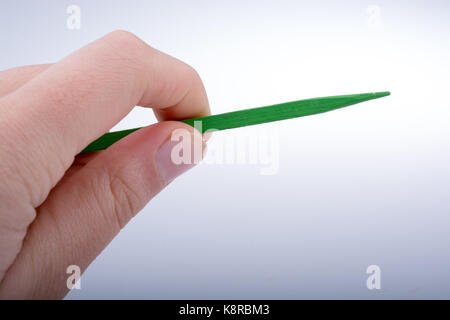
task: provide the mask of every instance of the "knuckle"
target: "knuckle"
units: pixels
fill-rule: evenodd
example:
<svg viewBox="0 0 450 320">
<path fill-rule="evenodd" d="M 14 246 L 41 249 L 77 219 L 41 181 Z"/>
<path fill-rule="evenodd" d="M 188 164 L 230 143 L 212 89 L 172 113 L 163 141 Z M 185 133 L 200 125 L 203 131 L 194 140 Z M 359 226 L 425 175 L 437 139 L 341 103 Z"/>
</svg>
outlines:
<svg viewBox="0 0 450 320">
<path fill-rule="evenodd" d="M 110 33 L 104 38 L 104 42 L 108 48 L 107 52 L 105 52 L 104 61 L 114 73 L 114 77 L 120 81 L 124 79 L 128 79 L 132 81 L 136 81 L 136 85 L 141 89 L 145 87 L 145 81 L 141 80 L 145 78 L 146 74 L 142 71 L 146 70 L 146 60 L 153 54 L 154 50 L 142 40 L 135 35 L 127 31 L 122 30 L 118 30 Z"/>
<path fill-rule="evenodd" d="M 116 30 L 109 33 L 110 36 L 118 39 L 129 40 L 133 39 L 134 40 L 139 40 L 139 38 L 134 34 L 130 32 L 125 30 L 119 29 L 120 30 Z"/>
<path fill-rule="evenodd" d="M 121 230 L 125 226 L 128 221 L 132 219 L 138 211 L 140 206 L 141 200 L 139 193 L 134 190 L 130 183 L 125 180 L 120 174 L 113 174 L 109 176 L 109 180 L 108 185 L 111 196 L 113 200 L 113 210 L 114 216 Z"/>
<path fill-rule="evenodd" d="M 139 50 L 148 45 L 147 44 L 131 32 L 126 31 L 122 30 L 117 30 L 110 33 L 106 36 L 106 40 L 116 49 L 118 53 L 123 52 L 129 54 L 135 53 Z"/>
</svg>

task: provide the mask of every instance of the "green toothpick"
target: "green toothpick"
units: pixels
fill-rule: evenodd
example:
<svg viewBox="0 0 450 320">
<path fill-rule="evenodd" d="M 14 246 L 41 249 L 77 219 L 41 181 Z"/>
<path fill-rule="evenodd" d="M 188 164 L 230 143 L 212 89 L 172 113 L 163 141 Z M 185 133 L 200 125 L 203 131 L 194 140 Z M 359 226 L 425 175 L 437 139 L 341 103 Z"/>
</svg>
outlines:
<svg viewBox="0 0 450 320">
<path fill-rule="evenodd" d="M 249 109 L 232 112 L 209 116 L 183 120 L 181 121 L 194 127 L 194 122 L 201 121 L 201 132 L 204 133 L 208 130 L 223 130 L 265 123 L 323 113 L 355 104 L 366 101 L 383 97 L 390 95 L 390 92 L 378 92 L 374 93 L 368 93 L 314 98 Z M 117 141 L 140 128 L 131 129 L 107 133 L 87 146 L 81 153 L 104 150 Z"/>
</svg>

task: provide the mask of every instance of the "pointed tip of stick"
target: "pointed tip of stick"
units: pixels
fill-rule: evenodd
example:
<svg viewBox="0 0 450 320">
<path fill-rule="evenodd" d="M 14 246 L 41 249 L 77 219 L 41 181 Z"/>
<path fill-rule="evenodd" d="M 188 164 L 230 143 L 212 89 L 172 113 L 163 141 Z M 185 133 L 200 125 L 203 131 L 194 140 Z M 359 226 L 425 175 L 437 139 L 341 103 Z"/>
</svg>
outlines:
<svg viewBox="0 0 450 320">
<path fill-rule="evenodd" d="M 374 98 L 379 98 L 383 97 L 388 96 L 391 94 L 389 91 L 386 91 L 382 92 L 375 92 L 372 94 L 376 97 Z"/>
</svg>

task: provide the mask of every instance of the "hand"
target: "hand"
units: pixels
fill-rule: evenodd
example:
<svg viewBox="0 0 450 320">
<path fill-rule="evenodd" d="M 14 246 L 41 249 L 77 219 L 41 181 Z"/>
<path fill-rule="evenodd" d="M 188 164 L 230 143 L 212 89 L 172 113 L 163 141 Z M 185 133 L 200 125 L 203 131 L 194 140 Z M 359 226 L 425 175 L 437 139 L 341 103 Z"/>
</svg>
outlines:
<svg viewBox="0 0 450 320">
<path fill-rule="evenodd" d="M 194 164 L 175 165 L 171 160 L 171 132 L 176 129 L 187 129 L 192 139 L 201 139 L 190 126 L 174 120 L 209 115 L 209 107 L 204 87 L 197 73 L 187 65 L 150 47 L 133 35 L 123 31 L 116 31 L 88 45 L 55 64 L 17 68 L 0 73 L 0 298 L 62 298 L 67 292 L 67 266 L 75 264 L 84 270 L 137 212 L 172 180 Z M 105 151 L 76 156 L 88 144 L 109 130 L 136 105 L 154 108 L 158 123 L 137 131 L 118 142 Z"/>
</svg>

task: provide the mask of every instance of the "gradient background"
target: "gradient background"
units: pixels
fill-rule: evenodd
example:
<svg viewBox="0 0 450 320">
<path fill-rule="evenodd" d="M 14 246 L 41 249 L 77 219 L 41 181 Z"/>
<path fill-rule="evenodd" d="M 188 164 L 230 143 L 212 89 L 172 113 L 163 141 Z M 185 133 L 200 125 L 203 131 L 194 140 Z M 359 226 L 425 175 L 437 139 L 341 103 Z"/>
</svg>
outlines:
<svg viewBox="0 0 450 320">
<path fill-rule="evenodd" d="M 151 45 L 189 63 L 197 69 L 205 83 L 213 113 L 319 96 L 390 90 L 393 96 L 327 114 L 253 127 L 247 130 L 276 129 L 279 137 L 279 171 L 275 175 L 263 176 L 256 165 L 200 165 L 177 180 L 152 201 L 118 236 L 92 264 L 82 277 L 82 289 L 72 291 L 66 298 L 237 299 L 357 298 L 368 299 L 393 298 L 450 298 L 450 96 L 450 4 L 446 1 L 254 1 L 61 1 L 2 1 L 0 5 L 0 69 L 32 64 L 53 62 L 114 29 L 125 29 L 136 34 Z M 137 108 L 116 127 L 128 128 L 155 122 L 151 110 Z M 68 30 L 66 9 L 71 3 L 81 7 L 81 30 Z M 366 269 L 371 263 L 381 267 L 381 290 L 368 290 Z M 379 28 L 372 28 L 367 10 L 370 5 L 380 6 L 382 19 Z"/>
</svg>

